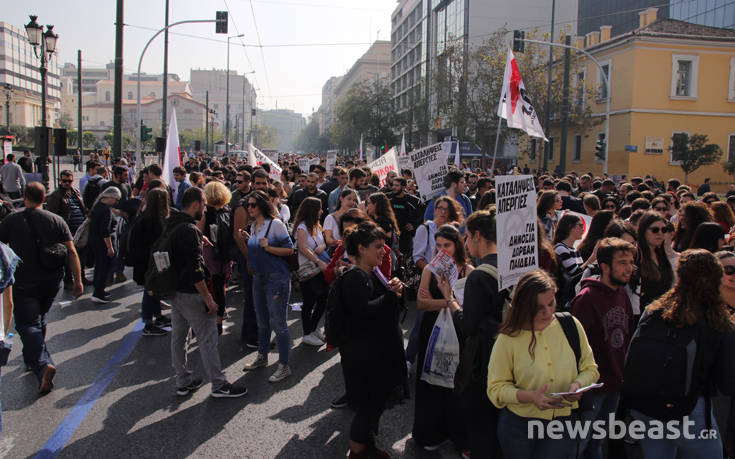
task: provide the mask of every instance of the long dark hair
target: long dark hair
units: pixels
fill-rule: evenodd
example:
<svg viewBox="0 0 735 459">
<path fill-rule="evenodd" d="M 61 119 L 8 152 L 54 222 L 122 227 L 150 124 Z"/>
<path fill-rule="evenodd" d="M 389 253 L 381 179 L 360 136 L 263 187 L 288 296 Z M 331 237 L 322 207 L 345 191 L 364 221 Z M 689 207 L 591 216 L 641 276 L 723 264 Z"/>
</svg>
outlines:
<svg viewBox="0 0 735 459">
<path fill-rule="evenodd" d="M 434 236 L 435 240 L 440 237 L 453 242 L 455 247 L 454 255 L 454 259 L 460 269 L 461 270 L 467 263 L 467 258 L 464 240 L 456 227 L 450 224 L 445 224 L 438 228 Z"/>
<path fill-rule="evenodd" d="M 671 271 L 672 269 L 662 243 L 662 246 L 658 247 L 652 252 L 645 236 L 648 229 L 652 224 L 661 221 L 665 223 L 668 221 L 656 211 L 646 211 L 640 219 L 638 226 L 638 240 L 640 267 L 641 276 L 645 279 L 656 281 L 660 280 L 664 271 Z M 657 258 L 658 266 L 653 260 L 654 255 Z"/>
<path fill-rule="evenodd" d="M 693 201 L 685 204 L 680 209 L 682 215 L 675 234 L 674 239 L 677 250 L 683 251 L 689 248 L 697 227 L 700 223 L 713 221 L 712 215 L 705 203 Z M 686 222 L 686 228 L 681 224 Z"/>
<path fill-rule="evenodd" d="M 549 241 L 547 237 L 546 232 L 540 218 L 537 217 L 537 239 L 538 255 L 540 256 L 542 252 L 547 254 L 551 261 L 550 272 L 555 273 L 558 266 L 558 258 L 554 250 L 552 245 Z"/>
<path fill-rule="evenodd" d="M 339 205 L 337 207 L 334 212 L 342 210 L 342 198 L 343 198 L 351 194 L 355 196 L 357 202 L 358 196 L 355 190 L 351 189 L 352 188 L 345 187 L 340 193 L 337 204 Z"/>
<path fill-rule="evenodd" d="M 542 192 L 539 197 L 537 203 L 537 216 L 542 217 L 548 214 L 554 207 L 555 202 L 558 192 L 554 190 L 548 190 Z"/>
<path fill-rule="evenodd" d="M 711 222 L 704 222 L 699 225 L 695 231 L 690 247 L 692 249 L 705 249 L 712 253 L 719 251 L 718 242 L 725 239 L 725 231 L 719 223 Z"/>
<path fill-rule="evenodd" d="M 664 309 L 663 318 L 679 326 L 694 326 L 699 318 L 704 316 L 709 326 L 719 332 L 726 332 L 732 330 L 734 326 L 720 293 L 720 285 L 723 274 L 722 266 L 714 254 L 702 249 L 695 249 L 684 252 L 679 258 L 677 272 L 677 281 L 673 288 L 646 308 L 650 310 Z"/>
<path fill-rule="evenodd" d="M 365 221 L 370 221 L 370 218 L 365 211 L 361 210 L 357 208 L 353 208 L 346 211 L 339 220 L 339 230 L 341 235 L 344 235 L 344 224 L 350 222 L 359 224 Z"/>
<path fill-rule="evenodd" d="M 388 219 L 391 223 L 393 227 L 393 232 L 397 235 L 401 234 L 390 201 L 385 194 L 381 192 L 371 194 L 368 198 L 373 205 L 374 203 L 376 217 L 383 217 Z"/>
<path fill-rule="evenodd" d="M 500 328 L 499 333 L 510 336 L 517 336 L 525 327 L 530 326 L 531 332 L 531 339 L 528 349 L 531 359 L 535 358 L 534 350 L 536 342 L 534 326 L 534 319 L 538 311 L 538 295 L 550 291 L 556 292 L 556 284 L 549 274 L 541 270 L 534 270 L 523 274 L 515 288 L 510 309 Z"/>
<path fill-rule="evenodd" d="M 571 231 L 582 219 L 576 215 L 571 214 L 567 213 L 560 219 L 557 225 L 556 231 L 554 235 L 552 243 L 555 244 L 563 241 L 570 235 Z"/>
<path fill-rule="evenodd" d="M 606 228 L 610 222 L 614 219 L 615 215 L 613 211 L 609 210 L 601 210 L 592 219 L 589 229 L 585 238 L 579 246 L 578 250 L 583 260 L 587 260 L 591 255 L 597 242 L 602 239 Z"/>
<path fill-rule="evenodd" d="M 321 208 L 321 200 L 315 197 L 306 197 L 299 206 L 294 219 L 293 230 L 294 235 L 296 234 L 298 226 L 303 222 L 313 236 L 321 227 L 319 217 L 319 211 Z"/>
<path fill-rule="evenodd" d="M 343 241 L 347 254 L 354 257 L 359 258 L 359 246 L 367 247 L 374 242 L 379 240 L 384 241 L 385 235 L 381 228 L 371 221 L 366 221 L 361 223 L 360 223 L 356 229 L 349 231 L 343 236 Z"/>
<path fill-rule="evenodd" d="M 266 218 L 274 219 L 279 217 L 270 199 L 266 193 L 262 191 L 258 190 L 254 190 L 246 196 L 245 203 L 247 203 L 250 198 L 255 199 L 256 205 L 259 209 L 262 215 Z"/>
<path fill-rule="evenodd" d="M 141 216 L 150 217 L 156 217 L 164 219 L 169 216 L 169 203 L 168 192 L 163 189 L 158 188 L 147 191 L 146 196 L 146 208 L 141 212 Z"/>
</svg>

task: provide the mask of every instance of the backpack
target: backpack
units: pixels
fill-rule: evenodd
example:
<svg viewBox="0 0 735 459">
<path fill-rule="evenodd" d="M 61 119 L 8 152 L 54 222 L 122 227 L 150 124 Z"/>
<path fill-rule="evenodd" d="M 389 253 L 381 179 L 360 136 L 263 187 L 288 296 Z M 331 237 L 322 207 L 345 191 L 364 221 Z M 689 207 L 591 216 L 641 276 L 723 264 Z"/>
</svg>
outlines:
<svg viewBox="0 0 735 459">
<path fill-rule="evenodd" d="M 89 226 L 90 222 L 89 217 L 86 217 L 73 236 L 73 242 L 77 250 L 83 249 L 87 247 L 89 235 Z"/>
<path fill-rule="evenodd" d="M 235 259 L 239 251 L 233 236 L 232 223 L 232 214 L 227 206 L 216 213 L 214 225 L 210 226 L 210 233 L 211 241 L 214 246 L 214 255 L 217 260 L 227 262 Z"/>
<path fill-rule="evenodd" d="M 84 189 L 83 198 L 83 203 L 87 209 L 91 209 L 101 191 L 100 183 L 103 177 L 98 177 L 95 179 L 90 179 L 87 183 Z"/>
<path fill-rule="evenodd" d="M 174 264 L 174 260 L 172 260 L 172 250 L 171 240 L 173 236 L 177 231 L 190 225 L 182 222 L 171 228 L 167 228 L 161 235 L 152 245 L 148 264 L 148 268 L 145 274 L 145 290 L 152 293 L 152 295 L 161 298 L 165 298 L 174 294 L 178 285 L 179 273 Z"/>
<path fill-rule="evenodd" d="M 346 269 L 342 272 L 338 274 L 335 280 L 332 284 L 328 293 L 324 316 L 325 318 L 325 335 L 327 343 L 332 347 L 338 347 L 344 344 L 347 340 L 349 336 L 349 323 L 343 305 L 342 297 L 343 291 L 342 285 L 344 276 L 349 272 L 358 268 L 353 266 Z"/>
<path fill-rule="evenodd" d="M 642 317 L 629 345 L 623 372 L 622 398 L 627 408 L 632 408 L 661 421 L 679 419 L 692 412 L 700 395 L 696 378 L 704 378 L 702 360 L 710 353 L 706 351 L 706 335 L 718 335 L 709 330 L 705 333 L 706 318 L 701 317 L 695 326 L 679 328 L 665 320 L 661 309 L 657 309 Z M 710 394 L 704 394 L 708 403 Z"/>
</svg>

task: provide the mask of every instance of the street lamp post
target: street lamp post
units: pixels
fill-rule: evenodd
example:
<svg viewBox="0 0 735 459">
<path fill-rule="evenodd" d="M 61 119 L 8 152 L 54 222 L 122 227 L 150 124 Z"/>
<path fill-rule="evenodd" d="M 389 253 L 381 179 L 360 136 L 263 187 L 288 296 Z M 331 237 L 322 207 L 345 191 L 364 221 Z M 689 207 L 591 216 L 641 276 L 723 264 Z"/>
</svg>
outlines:
<svg viewBox="0 0 735 459">
<path fill-rule="evenodd" d="M 9 83 L 5 83 L 4 87 L 6 98 L 6 129 L 8 134 L 10 134 L 10 105 L 11 95 L 13 92 L 13 87 Z"/>
<path fill-rule="evenodd" d="M 40 58 L 40 65 L 39 69 L 41 76 L 41 101 L 42 109 L 41 124 L 43 128 L 47 128 L 46 100 L 47 94 L 47 64 L 56 50 L 58 35 L 53 32 L 53 25 L 47 25 L 44 33 L 43 28 L 36 20 L 38 16 L 30 15 L 31 20 L 25 27 L 29 43 L 33 46 L 35 55 Z M 41 161 L 40 162 L 42 175 L 44 184 L 48 185 L 48 142 L 43 142 L 40 148 Z"/>
<path fill-rule="evenodd" d="M 227 58 L 226 81 L 226 94 L 225 135 L 225 156 L 228 156 L 229 152 L 229 142 L 230 120 L 229 90 L 230 57 L 229 59 L 230 39 L 233 38 L 239 38 L 244 36 L 244 34 L 240 34 L 235 36 L 227 36 Z"/>
</svg>

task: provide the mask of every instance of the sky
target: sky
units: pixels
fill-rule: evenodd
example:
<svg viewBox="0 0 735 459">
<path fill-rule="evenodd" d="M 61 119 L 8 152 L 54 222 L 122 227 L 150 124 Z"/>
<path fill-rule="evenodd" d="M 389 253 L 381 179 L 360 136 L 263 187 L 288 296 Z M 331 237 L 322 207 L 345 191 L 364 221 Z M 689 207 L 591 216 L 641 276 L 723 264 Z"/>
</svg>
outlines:
<svg viewBox="0 0 735 459">
<path fill-rule="evenodd" d="M 330 77 L 344 74 L 377 38 L 390 40 L 390 17 L 398 2 L 391 0 L 170 0 L 169 23 L 194 19 L 214 19 L 216 10 L 230 11 L 228 36 L 245 35 L 230 40 L 230 69 L 239 73 L 256 71 L 247 77 L 257 90 L 259 109 L 287 108 L 308 116 L 320 107 L 322 86 Z M 114 61 L 116 0 L 6 0 L 0 12 L 0 20 L 22 28 L 29 21 L 28 14 L 38 15 L 39 24 L 54 24 L 54 31 L 59 35 L 57 60 L 59 64 L 77 61 L 77 50 L 82 49 L 82 66 L 99 67 Z M 227 35 L 215 34 L 215 23 L 183 24 L 170 29 L 168 71 L 188 81 L 191 69 L 225 69 L 227 61 Z M 129 74 L 137 71 L 138 60 L 145 44 L 156 31 L 164 26 L 165 0 L 124 0 L 124 71 Z M 141 65 L 141 72 L 159 74 L 163 71 L 163 33 L 150 45 Z"/>
</svg>

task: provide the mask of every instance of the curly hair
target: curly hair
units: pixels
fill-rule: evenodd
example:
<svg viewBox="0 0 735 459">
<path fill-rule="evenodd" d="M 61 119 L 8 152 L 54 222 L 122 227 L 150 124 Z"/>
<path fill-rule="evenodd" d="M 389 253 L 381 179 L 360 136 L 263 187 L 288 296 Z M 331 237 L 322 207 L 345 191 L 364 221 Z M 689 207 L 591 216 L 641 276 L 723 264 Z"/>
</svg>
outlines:
<svg viewBox="0 0 735 459">
<path fill-rule="evenodd" d="M 703 202 L 691 201 L 683 205 L 679 210 L 683 214 L 676 231 L 674 238 L 675 245 L 677 249 L 683 251 L 690 247 L 696 229 L 701 223 L 713 221 L 712 215 L 709 208 Z"/>
<path fill-rule="evenodd" d="M 446 202 L 449 207 L 447 223 L 457 223 L 460 225 L 462 224 L 464 219 L 462 211 L 457 201 L 450 197 L 445 195 L 437 198 L 434 202 L 434 209 L 442 202 Z"/>
<path fill-rule="evenodd" d="M 694 326 L 700 318 L 704 316 L 709 326 L 716 331 L 721 332 L 731 331 L 735 327 L 728 313 L 723 299 L 720 293 L 720 286 L 723 273 L 723 267 L 713 253 L 702 249 L 686 250 L 680 257 L 677 272 L 677 281 L 674 287 L 646 308 L 652 311 L 662 309 L 664 319 L 671 322 L 678 327 Z"/>
<path fill-rule="evenodd" d="M 231 193 L 224 184 L 214 181 L 207 184 L 204 188 L 204 194 L 207 201 L 207 204 L 213 207 L 218 208 L 222 207 L 230 202 L 231 198 Z"/>
</svg>

